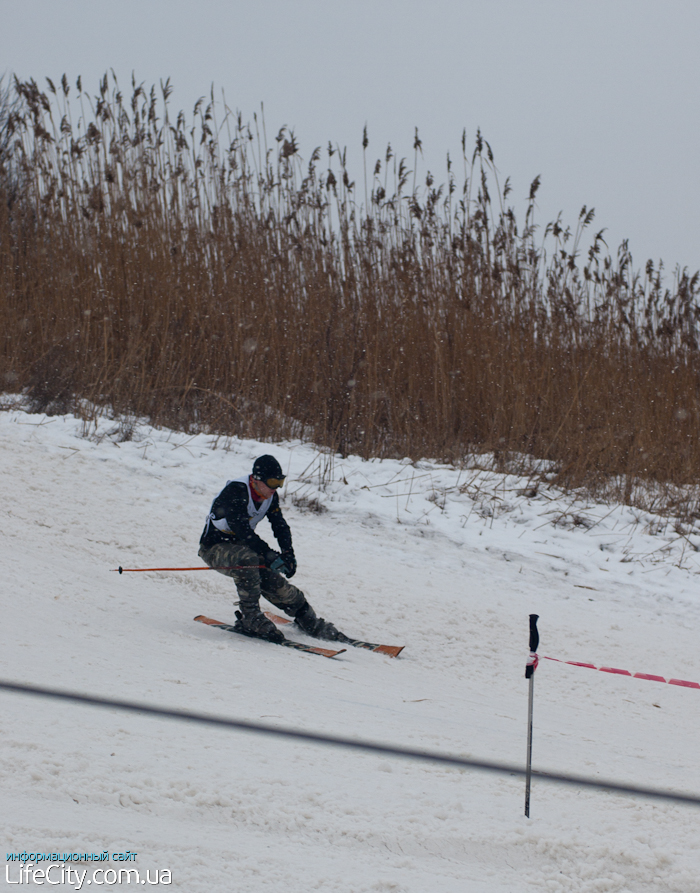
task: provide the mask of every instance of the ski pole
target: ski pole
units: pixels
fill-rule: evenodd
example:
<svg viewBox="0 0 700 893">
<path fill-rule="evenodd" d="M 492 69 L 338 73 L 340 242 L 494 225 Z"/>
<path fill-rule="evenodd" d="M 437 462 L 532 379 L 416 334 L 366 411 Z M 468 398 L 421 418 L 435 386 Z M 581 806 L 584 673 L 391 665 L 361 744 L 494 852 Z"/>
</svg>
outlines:
<svg viewBox="0 0 700 893">
<path fill-rule="evenodd" d="M 537 621 L 540 616 L 532 613 L 529 617 L 530 634 L 529 639 L 529 646 L 530 654 L 526 665 L 525 678 L 529 680 L 528 715 L 528 729 L 526 775 L 525 806 L 525 816 L 530 818 L 530 801 L 532 758 L 533 714 L 534 674 L 538 664 L 538 658 L 537 651 L 539 643 L 539 636 L 537 628 Z"/>
<path fill-rule="evenodd" d="M 117 572 L 121 574 L 125 572 L 158 572 L 181 571 L 195 571 L 218 570 L 223 570 L 236 569 L 240 570 L 255 569 L 265 569 L 266 565 L 249 566 L 211 567 L 207 566 L 203 567 L 159 568 L 124 568 L 121 566 L 115 569 L 111 569 L 112 572 Z"/>
</svg>

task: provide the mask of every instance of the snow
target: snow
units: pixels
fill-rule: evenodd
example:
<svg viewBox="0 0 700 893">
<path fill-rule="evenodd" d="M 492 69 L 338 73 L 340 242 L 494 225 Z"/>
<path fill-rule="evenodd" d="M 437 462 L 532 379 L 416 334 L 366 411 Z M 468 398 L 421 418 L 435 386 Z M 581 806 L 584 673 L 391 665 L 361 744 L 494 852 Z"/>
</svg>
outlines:
<svg viewBox="0 0 700 893">
<path fill-rule="evenodd" d="M 90 427 L 71 416 L 48 418 L 10 409 L 0 413 L 2 623 L 0 678 L 483 759 L 524 764 L 526 742 L 528 613 L 540 614 L 540 654 L 700 682 L 698 573 L 700 536 L 628 507 L 598 504 L 541 487 L 535 496 L 525 480 L 475 467 L 460 470 L 433 462 L 343 460 L 300 443 L 269 444 L 180 434 L 139 424 L 131 441 L 123 441 L 125 426 L 105 419 Z M 697 891 L 700 862 L 695 839 L 697 808 L 534 782 L 530 820 L 523 818 L 523 779 L 466 771 L 34 698 L 0 692 L 0 834 L 5 853 L 137 851 L 136 868 L 172 871 L 172 888 L 190 891 L 298 891 L 514 893 L 521 891 Z M 349 634 L 407 647 L 397 660 L 353 648 L 333 661 L 234 636 L 191 622 L 197 613 L 232 622 L 235 596 L 232 580 L 213 572 L 115 574 L 113 567 L 196 566 L 199 535 L 211 501 L 227 480 L 245 473 L 262 452 L 273 452 L 289 475 L 283 503 L 300 565 L 295 581 L 319 612 Z M 542 661 L 535 679 L 534 768 L 700 793 L 696 761 L 700 719 L 698 691 Z"/>
</svg>

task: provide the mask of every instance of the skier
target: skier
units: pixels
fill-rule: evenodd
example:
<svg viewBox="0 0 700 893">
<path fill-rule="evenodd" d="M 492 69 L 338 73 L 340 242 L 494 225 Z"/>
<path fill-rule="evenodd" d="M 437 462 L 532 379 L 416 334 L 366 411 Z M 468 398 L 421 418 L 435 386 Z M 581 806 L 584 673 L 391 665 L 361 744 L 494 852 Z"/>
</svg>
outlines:
<svg viewBox="0 0 700 893">
<path fill-rule="evenodd" d="M 335 640 L 342 636 L 334 625 L 317 616 L 301 591 L 282 577 L 292 578 L 297 568 L 290 529 L 281 512 L 277 490 L 283 485 L 285 477 L 277 460 L 272 455 L 262 455 L 255 460 L 251 474 L 229 481 L 213 502 L 200 541 L 199 555 L 207 565 L 234 579 L 238 591 L 240 611 L 236 611 L 235 629 L 245 634 L 278 643 L 284 640 L 284 636 L 259 608 L 260 595 L 290 615 L 304 632 L 316 638 Z M 267 515 L 281 551 L 275 551 L 255 533 L 256 526 Z"/>
</svg>

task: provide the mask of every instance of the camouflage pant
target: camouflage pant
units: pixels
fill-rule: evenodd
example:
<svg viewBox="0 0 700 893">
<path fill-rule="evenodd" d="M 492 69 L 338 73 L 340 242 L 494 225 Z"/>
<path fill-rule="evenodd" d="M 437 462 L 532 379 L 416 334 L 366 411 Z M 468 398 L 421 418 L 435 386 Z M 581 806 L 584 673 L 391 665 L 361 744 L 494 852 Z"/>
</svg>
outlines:
<svg viewBox="0 0 700 893">
<path fill-rule="evenodd" d="M 251 610 L 258 607 L 261 594 L 274 605 L 284 610 L 288 615 L 293 616 L 303 607 L 306 601 L 303 592 L 293 585 L 279 573 L 258 566 L 264 563 L 262 557 L 247 546 L 233 543 L 219 543 L 207 549 L 200 547 L 198 554 L 209 567 L 216 568 L 233 568 L 218 570 L 222 574 L 232 577 L 236 585 L 242 610 Z"/>
</svg>

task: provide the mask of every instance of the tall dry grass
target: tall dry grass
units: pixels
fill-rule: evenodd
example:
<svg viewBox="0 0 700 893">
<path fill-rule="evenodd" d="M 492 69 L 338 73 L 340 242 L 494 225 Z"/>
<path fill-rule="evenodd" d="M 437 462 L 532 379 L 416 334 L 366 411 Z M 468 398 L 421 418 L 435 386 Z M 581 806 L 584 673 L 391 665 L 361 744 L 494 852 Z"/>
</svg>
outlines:
<svg viewBox="0 0 700 893">
<path fill-rule="evenodd" d="M 77 83 L 73 102 L 66 79 L 42 92 L 34 81 L 14 83 L 18 102 L 5 126 L 8 143 L 0 158 L 0 374 L 7 390 L 24 390 L 38 410 L 63 411 L 80 399 L 176 427 L 267 438 L 301 436 L 347 454 L 458 459 L 475 450 L 493 453 L 504 462 L 522 453 L 552 460 L 566 486 L 615 487 L 630 501 L 640 481 L 693 484 L 699 472 L 698 277 L 678 268 L 666 285 L 661 264 L 636 271 L 626 242 L 611 258 L 601 233 L 588 235 L 594 214 L 584 208 L 573 231 L 557 220 L 540 231 L 534 221 L 537 179 L 525 204 L 523 225 L 517 223 L 509 181 L 500 186 L 491 150 L 481 134 L 456 164 L 448 158 L 444 185 L 414 180 L 420 141 L 416 132 L 412 169 L 388 148 L 360 185 L 352 181 L 344 152 L 331 145 L 302 162 L 294 134 L 285 127 L 268 143 L 262 119 L 249 124 L 212 100 L 198 102 L 191 121 L 170 114 L 167 81 L 158 94 L 133 82 L 130 98 L 106 75 L 93 98 Z"/>
</svg>

